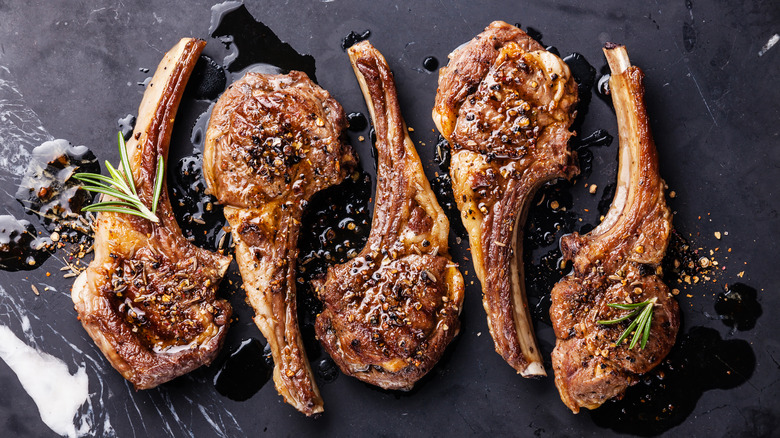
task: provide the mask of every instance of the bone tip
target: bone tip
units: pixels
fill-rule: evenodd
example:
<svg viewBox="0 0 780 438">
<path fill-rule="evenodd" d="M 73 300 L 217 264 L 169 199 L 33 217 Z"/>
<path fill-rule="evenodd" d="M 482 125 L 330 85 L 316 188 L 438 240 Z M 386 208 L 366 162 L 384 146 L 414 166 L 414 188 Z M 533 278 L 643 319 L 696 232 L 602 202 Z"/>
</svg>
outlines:
<svg viewBox="0 0 780 438">
<path fill-rule="evenodd" d="M 543 365 L 541 362 L 531 362 L 524 370 L 520 371 L 520 375 L 525 378 L 542 377 L 546 377 L 547 375 Z"/>
<path fill-rule="evenodd" d="M 627 51 L 624 45 L 608 42 L 604 46 L 603 51 L 610 67 L 612 74 L 620 74 L 627 70 L 631 66 Z"/>
</svg>

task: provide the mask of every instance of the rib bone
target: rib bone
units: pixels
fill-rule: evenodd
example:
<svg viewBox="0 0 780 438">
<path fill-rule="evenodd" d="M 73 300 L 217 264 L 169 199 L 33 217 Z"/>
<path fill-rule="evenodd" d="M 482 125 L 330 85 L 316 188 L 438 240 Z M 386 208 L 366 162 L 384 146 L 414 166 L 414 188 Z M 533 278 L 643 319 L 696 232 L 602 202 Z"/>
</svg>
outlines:
<svg viewBox="0 0 780 438">
<path fill-rule="evenodd" d="M 664 183 L 659 174 L 657 154 L 649 127 L 644 98 L 643 72 L 631 65 L 624 47 L 608 44 L 604 50 L 611 70 L 610 89 L 618 121 L 620 143 L 617 191 L 609 211 L 600 225 L 585 236 L 575 233 L 562 237 L 561 243 L 564 259 L 573 261 L 573 273 L 554 286 L 550 313 L 557 340 L 552 356 L 556 385 L 565 404 L 576 414 L 580 408 L 594 409 L 613 397 L 620 397 L 628 387 L 638 381 L 638 376 L 651 370 L 667 355 L 674 343 L 680 323 L 678 305 L 659 276 L 659 268 L 668 244 L 671 230 L 671 214 L 664 197 Z M 614 344 L 631 321 L 610 325 L 598 324 L 598 320 L 611 320 L 622 316 L 627 312 L 607 307 L 611 303 L 637 303 L 645 301 L 655 301 L 648 343 L 644 349 L 629 349 L 628 339 L 619 345 Z"/>
</svg>

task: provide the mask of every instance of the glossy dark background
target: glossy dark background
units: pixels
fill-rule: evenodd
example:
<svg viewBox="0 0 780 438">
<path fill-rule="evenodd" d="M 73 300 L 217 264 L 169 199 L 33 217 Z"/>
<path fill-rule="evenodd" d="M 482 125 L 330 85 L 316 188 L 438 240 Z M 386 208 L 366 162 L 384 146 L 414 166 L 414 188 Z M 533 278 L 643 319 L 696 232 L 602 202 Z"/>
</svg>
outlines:
<svg viewBox="0 0 780 438">
<path fill-rule="evenodd" d="M 755 370 L 737 388 L 704 391 L 682 424 L 667 430 L 668 436 L 768 436 L 780 430 L 780 327 L 775 310 L 780 303 L 776 250 L 780 247 L 777 190 L 780 173 L 780 46 L 758 54 L 780 27 L 780 6 L 774 1 L 532 2 L 376 2 L 334 0 L 246 2 L 250 12 L 298 51 L 315 57 L 318 82 L 335 96 L 348 112 L 366 110 L 341 42 L 349 32 L 370 29 L 372 43 L 383 52 L 395 74 L 404 115 L 430 178 L 439 170 L 432 159 L 436 137 L 430 115 L 438 76 L 423 69 L 423 58 L 434 55 L 444 66 L 447 54 L 497 19 L 536 29 L 564 56 L 579 51 L 598 71 L 605 64 L 600 48 L 607 40 L 626 44 L 632 61 L 646 72 L 648 109 L 660 157 L 662 175 L 677 197 L 668 201 L 675 212 L 674 227 L 697 248 L 714 249 L 722 270 L 716 280 L 688 287 L 678 296 L 684 319 L 683 334 L 700 325 L 714 330 L 725 340 L 746 341 L 755 356 Z M 410 394 L 383 392 L 341 375 L 332 383 L 321 383 L 326 414 L 309 420 L 282 402 L 270 383 L 247 402 L 234 402 L 218 394 L 210 382 L 216 368 L 206 368 L 151 391 L 135 393 L 106 362 L 77 322 L 68 293 L 71 281 L 60 279 L 58 258 L 52 256 L 40 270 L 25 272 L 0 272 L 0 285 L 27 312 L 40 349 L 65 360 L 72 368 L 87 363 L 96 418 L 102 425 L 106 415 L 117 436 L 224 436 L 357 435 L 607 436 L 615 432 L 588 412 L 573 416 L 560 401 L 551 379 L 523 380 L 494 353 L 476 285 L 468 288 L 460 335 L 438 367 Z M 6 67 L 26 102 L 51 136 L 91 147 L 100 159 L 118 160 L 113 141 L 119 118 L 136 113 L 148 69 L 154 70 L 162 55 L 182 36 L 202 37 L 210 43 L 206 51 L 220 61 L 225 49 L 208 34 L 213 2 L 81 1 L 35 2 L 0 0 L 0 67 Z M 594 96 L 580 133 L 604 129 L 616 137 L 611 147 L 594 148 L 593 173 L 571 189 L 576 214 L 586 223 L 597 224 L 596 206 L 606 185 L 616 177 L 617 127 L 609 106 Z M 12 436 L 48 436 L 54 434 L 41 422 L 34 405 L 8 367 L 0 360 L 0 429 Z M 755 289 L 763 313 L 750 330 L 733 330 L 721 321 L 714 305 L 725 284 L 741 282 Z M 251 337 L 262 338 L 249 319 L 250 312 L 238 293 L 231 297 L 240 318 L 229 334 L 228 349 Z M 22 218 L 22 210 L 12 196 L 19 181 L 5 174 L 2 212 Z M 555 340 L 549 324 L 537 320 L 540 346 L 548 358 Z M 5 296 L 0 297 L 0 323 L 22 332 Z M 464 243 L 453 248 L 454 258 L 476 283 Z M 356 133 L 351 137 L 368 172 L 374 172 L 368 142 L 358 142 Z M 29 284 L 51 285 L 59 291 L 33 296 Z M 598 194 L 588 194 L 584 183 L 598 183 Z M 93 434 L 110 433 L 97 425 Z M 713 232 L 729 232 L 717 241 Z M 174 140 L 187 149 L 187 138 Z"/>
</svg>

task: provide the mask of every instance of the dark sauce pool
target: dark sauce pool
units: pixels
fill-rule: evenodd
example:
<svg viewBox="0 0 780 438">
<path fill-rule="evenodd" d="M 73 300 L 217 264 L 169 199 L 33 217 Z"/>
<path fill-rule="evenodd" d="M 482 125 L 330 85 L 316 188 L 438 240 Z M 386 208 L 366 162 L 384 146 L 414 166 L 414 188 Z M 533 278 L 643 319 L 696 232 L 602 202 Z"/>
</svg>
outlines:
<svg viewBox="0 0 780 438">
<path fill-rule="evenodd" d="M 264 346 L 259 340 L 251 338 L 245 340 L 226 358 L 213 378 L 214 387 L 219 393 L 235 401 L 244 401 L 249 399 L 256 393 L 271 379 L 273 372 L 273 362 L 270 356 L 270 351 L 266 353 Z"/>
</svg>

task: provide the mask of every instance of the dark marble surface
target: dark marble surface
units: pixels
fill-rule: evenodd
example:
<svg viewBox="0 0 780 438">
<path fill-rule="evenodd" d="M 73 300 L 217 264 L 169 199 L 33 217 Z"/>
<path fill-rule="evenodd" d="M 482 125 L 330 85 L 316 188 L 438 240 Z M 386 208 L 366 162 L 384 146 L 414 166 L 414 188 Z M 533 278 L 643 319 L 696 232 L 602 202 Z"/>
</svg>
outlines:
<svg viewBox="0 0 780 438">
<path fill-rule="evenodd" d="M 309 420 L 281 401 L 270 382 L 248 401 L 236 402 L 219 395 L 211 382 L 222 360 L 154 390 L 135 392 L 108 364 L 78 323 L 69 295 L 71 280 L 61 278 L 62 253 L 51 257 L 36 271 L 0 272 L 0 324 L 10 327 L 18 337 L 67 363 L 72 372 L 83 366 L 89 376 L 90 398 L 78 415 L 89 420 L 92 436 L 367 436 L 440 436 L 609 436 L 617 430 L 646 434 L 663 431 L 668 436 L 774 436 L 780 428 L 780 327 L 775 310 L 780 304 L 775 249 L 780 247 L 777 182 L 780 178 L 780 47 L 761 49 L 780 29 L 780 7 L 775 1 L 539 2 L 373 2 L 335 0 L 246 2 L 250 12 L 299 52 L 315 57 L 318 81 L 350 111 L 366 111 L 341 41 L 351 31 L 370 29 L 372 42 L 386 56 L 395 74 L 404 115 L 430 178 L 439 170 L 433 160 L 436 138 L 430 116 L 437 76 L 423 69 L 423 59 L 433 55 L 444 65 L 448 53 L 496 18 L 536 29 L 564 56 L 578 51 L 599 71 L 605 64 L 600 48 L 606 40 L 626 44 L 632 61 L 645 70 L 649 113 L 660 157 L 662 174 L 677 197 L 670 199 L 676 229 L 706 256 L 712 249 L 721 269 L 711 280 L 684 287 L 679 297 L 684 322 L 681 334 L 696 371 L 669 383 L 675 387 L 655 396 L 679 407 L 682 412 L 674 421 L 628 424 L 603 412 L 572 415 L 559 400 L 552 379 L 523 380 L 494 353 L 476 285 L 468 287 L 461 334 L 439 365 L 409 394 L 381 391 L 342 375 L 330 383 L 320 381 L 326 412 Z M 101 160 L 117 161 L 114 142 L 118 119 L 137 112 L 145 81 L 166 51 L 183 35 L 207 39 L 207 53 L 220 61 L 226 54 L 222 44 L 208 35 L 213 2 L 82 1 L 0 1 L 0 116 L 0 181 L 2 213 L 25 218 L 42 230 L 37 219 L 26 215 L 13 197 L 29 151 L 46 139 L 61 138 L 90 147 Z M 0 360 L 0 436 L 54 436 L 42 421 L 34 404 L 6 364 Z M 572 194 L 576 228 L 598 222 L 597 205 L 606 186 L 615 179 L 617 140 L 609 147 L 593 148 L 593 171 L 562 191 Z M 763 313 L 751 324 L 728 326 L 714 306 L 725 285 L 738 282 L 753 288 Z M 262 339 L 238 290 L 230 295 L 239 318 L 229 333 L 228 350 L 249 338 Z M 611 108 L 594 95 L 580 131 L 584 136 L 600 128 L 618 134 Z M 190 155 L 189 132 L 201 107 L 196 105 L 180 115 L 172 156 Z M 555 340 L 549 324 L 537 316 L 539 343 L 548 358 Z M 356 138 L 363 133 L 350 133 L 366 171 L 374 172 L 369 143 Z M 741 374 L 734 385 L 700 378 L 713 368 Z M 476 284 L 464 242 L 452 248 L 455 258 Z M 555 245 L 535 249 L 529 263 L 534 263 Z M 598 184 L 597 195 L 588 194 L 586 184 Z M 756 367 L 743 365 L 752 353 Z M 31 284 L 42 290 L 40 297 L 31 293 Z"/>
</svg>

